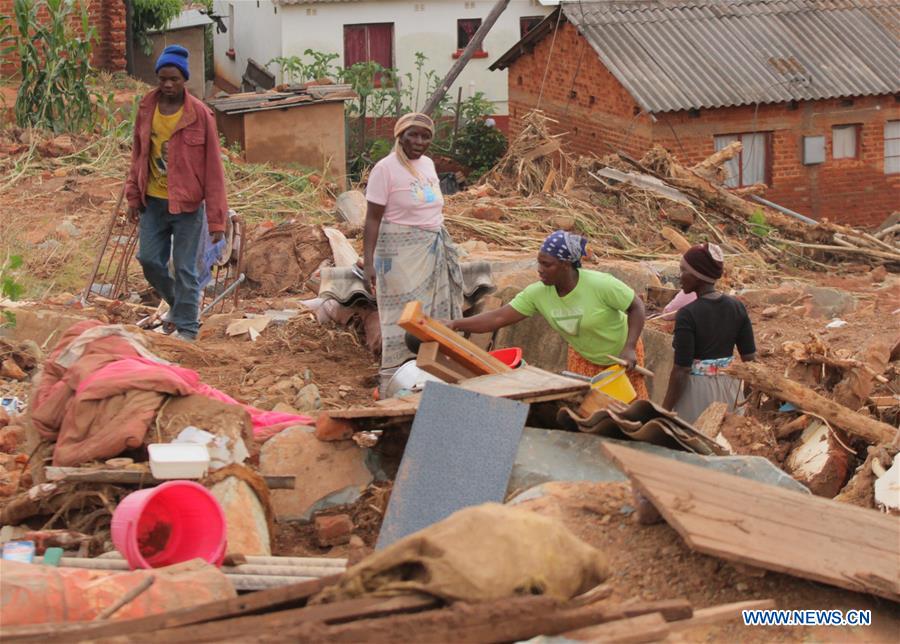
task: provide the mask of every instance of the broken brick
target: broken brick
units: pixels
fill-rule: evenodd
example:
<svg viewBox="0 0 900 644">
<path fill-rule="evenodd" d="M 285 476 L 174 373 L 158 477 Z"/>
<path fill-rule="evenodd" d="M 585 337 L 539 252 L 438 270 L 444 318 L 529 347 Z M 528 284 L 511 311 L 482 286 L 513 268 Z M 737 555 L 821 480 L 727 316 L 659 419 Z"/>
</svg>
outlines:
<svg viewBox="0 0 900 644">
<path fill-rule="evenodd" d="M 320 440 L 325 441 L 333 441 L 346 440 L 351 438 L 354 432 L 354 427 L 349 421 L 341 419 L 337 419 L 330 417 L 327 413 L 322 413 L 317 416 L 314 436 Z"/>
<path fill-rule="evenodd" d="M 317 516 L 314 521 L 315 533 L 316 541 L 320 546 L 325 547 L 337 545 L 341 545 L 349 543 L 354 526 L 351 518 L 345 514 L 335 515 Z"/>
<path fill-rule="evenodd" d="M 10 425 L 0 429 L 0 452 L 8 454 L 11 454 L 17 451 L 18 447 L 24 443 L 26 439 L 26 433 L 24 427 L 16 425 Z"/>
</svg>

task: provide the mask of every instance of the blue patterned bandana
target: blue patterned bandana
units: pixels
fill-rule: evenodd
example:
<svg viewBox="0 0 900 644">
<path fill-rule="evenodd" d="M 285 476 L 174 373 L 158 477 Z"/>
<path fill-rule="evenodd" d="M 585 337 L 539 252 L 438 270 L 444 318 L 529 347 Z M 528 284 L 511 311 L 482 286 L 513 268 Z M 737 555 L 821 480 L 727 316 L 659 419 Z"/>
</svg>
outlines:
<svg viewBox="0 0 900 644">
<path fill-rule="evenodd" d="M 549 254 L 559 260 L 569 263 L 580 265 L 581 258 L 586 256 L 587 239 L 579 235 L 561 230 L 557 230 L 548 236 L 544 241 L 539 251 Z"/>
</svg>

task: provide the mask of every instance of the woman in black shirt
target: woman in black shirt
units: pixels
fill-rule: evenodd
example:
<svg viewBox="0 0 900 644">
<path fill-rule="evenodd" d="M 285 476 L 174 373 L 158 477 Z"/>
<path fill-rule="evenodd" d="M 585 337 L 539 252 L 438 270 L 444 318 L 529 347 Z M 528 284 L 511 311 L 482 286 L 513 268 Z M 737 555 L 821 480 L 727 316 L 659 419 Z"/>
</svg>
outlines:
<svg viewBox="0 0 900 644">
<path fill-rule="evenodd" d="M 719 247 L 713 244 L 692 246 L 683 256 L 681 262 L 681 282 L 684 293 L 696 293 L 697 299 L 677 311 L 673 343 L 675 357 L 663 406 L 674 411 L 687 422 L 694 422 L 712 402 L 724 402 L 729 404 L 729 411 L 733 412 L 741 401 L 741 382 L 721 372 L 732 363 L 735 346 L 744 361 L 754 360 L 756 350 L 751 322 L 745 308 L 741 302 L 716 290 L 715 283 L 723 274 L 723 256 Z"/>
</svg>

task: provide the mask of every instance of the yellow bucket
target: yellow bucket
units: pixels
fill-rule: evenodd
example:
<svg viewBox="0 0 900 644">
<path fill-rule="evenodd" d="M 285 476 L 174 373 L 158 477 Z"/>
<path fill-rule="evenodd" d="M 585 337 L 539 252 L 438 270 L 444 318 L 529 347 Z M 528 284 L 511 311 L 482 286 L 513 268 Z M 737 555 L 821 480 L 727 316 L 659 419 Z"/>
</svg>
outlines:
<svg viewBox="0 0 900 644">
<path fill-rule="evenodd" d="M 613 366 L 598 374 L 602 377 L 592 385 L 592 389 L 596 389 L 609 396 L 626 403 L 632 402 L 637 396 L 636 392 L 627 376 L 626 370 L 620 366 Z"/>
</svg>

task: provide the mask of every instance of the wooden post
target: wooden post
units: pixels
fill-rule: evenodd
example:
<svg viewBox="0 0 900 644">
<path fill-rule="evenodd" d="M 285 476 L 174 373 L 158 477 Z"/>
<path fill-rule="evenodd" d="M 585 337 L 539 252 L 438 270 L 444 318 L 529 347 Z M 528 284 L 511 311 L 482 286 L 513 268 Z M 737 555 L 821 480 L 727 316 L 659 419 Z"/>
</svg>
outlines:
<svg viewBox="0 0 900 644">
<path fill-rule="evenodd" d="M 432 113 L 475 52 L 480 50 L 483 40 L 498 18 L 509 4 L 509 0 L 498 0 L 473 36 L 460 56 L 453 65 L 439 86 L 423 107 L 422 112 L 429 115 Z"/>
</svg>

